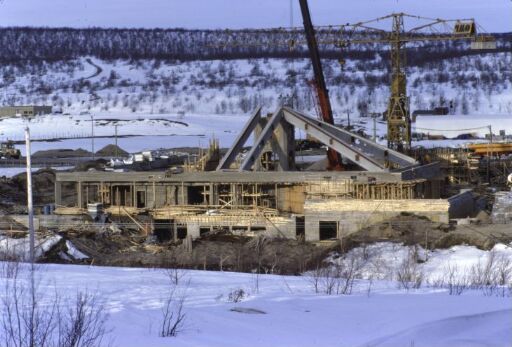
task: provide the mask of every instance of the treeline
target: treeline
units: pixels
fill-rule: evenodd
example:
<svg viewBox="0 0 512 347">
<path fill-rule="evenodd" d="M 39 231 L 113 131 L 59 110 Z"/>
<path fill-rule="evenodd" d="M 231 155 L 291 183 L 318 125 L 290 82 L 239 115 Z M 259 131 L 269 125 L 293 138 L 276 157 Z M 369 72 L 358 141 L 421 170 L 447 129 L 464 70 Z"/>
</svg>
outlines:
<svg viewBox="0 0 512 347">
<path fill-rule="evenodd" d="M 11 28 L 0 28 L 0 62 L 14 64 L 31 62 L 71 60 L 85 55 L 107 60 L 122 59 L 146 59 L 190 61 L 195 60 L 266 58 L 307 58 L 307 47 L 301 44 L 291 47 L 287 44 L 293 36 L 301 42 L 300 33 L 294 32 L 263 30 L 239 30 L 235 31 L 215 30 L 153 29 L 116 29 L 90 28 L 86 29 L 15 27 Z M 410 44 L 408 50 L 408 66 L 417 66 L 443 59 L 483 53 L 478 51 L 470 51 L 468 42 L 458 41 L 441 41 L 437 42 Z M 337 48 L 333 45 L 321 45 L 322 57 L 332 59 L 346 59 L 373 60 L 378 53 L 387 61 L 388 49 L 381 44 L 366 44 Z M 512 51 L 512 33 L 495 34 L 498 44 L 497 52 Z M 329 33 L 320 31 L 318 34 L 320 42 L 323 38 L 329 39 Z M 258 41 L 258 45 L 249 44 Z"/>
</svg>

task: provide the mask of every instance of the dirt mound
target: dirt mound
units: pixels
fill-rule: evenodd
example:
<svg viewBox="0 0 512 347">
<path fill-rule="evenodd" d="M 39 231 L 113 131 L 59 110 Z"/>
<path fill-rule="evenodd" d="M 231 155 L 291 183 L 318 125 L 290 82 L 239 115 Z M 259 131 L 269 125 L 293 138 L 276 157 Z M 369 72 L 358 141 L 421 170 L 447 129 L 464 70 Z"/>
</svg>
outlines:
<svg viewBox="0 0 512 347">
<path fill-rule="evenodd" d="M 109 144 L 98 151 L 96 153 L 97 156 L 112 157 L 114 156 L 125 157 L 129 155 L 129 153 L 124 150 L 118 146 L 117 146 L 113 144 Z"/>
<path fill-rule="evenodd" d="M 357 244 L 362 243 L 381 241 L 390 241 L 401 242 L 408 245 L 420 243 L 424 243 L 426 239 L 434 240 L 441 237 L 454 228 L 448 224 L 433 222 L 426 217 L 403 213 L 403 214 L 383 222 L 378 223 L 365 228 L 358 232 L 348 236 L 349 240 Z"/>
<path fill-rule="evenodd" d="M 398 242 L 408 245 L 418 244 L 425 248 L 434 249 L 438 248 L 443 249 L 449 248 L 456 245 L 471 245 L 481 249 L 488 250 L 492 248 L 496 243 L 509 243 L 512 239 L 512 232 L 499 232 L 501 226 L 490 224 L 453 225 L 435 222 L 431 221 L 425 217 L 408 214 L 403 214 L 394 218 L 370 226 L 356 233 L 347 236 L 343 241 L 343 247 L 345 251 L 363 244 L 384 241 Z M 507 229 L 505 225 L 502 229 Z"/>
<path fill-rule="evenodd" d="M 146 238 L 137 233 L 124 231 L 120 233 L 102 232 L 91 232 L 70 230 L 61 234 L 67 238 L 82 252 L 90 256 L 96 265 L 139 267 L 175 267 L 195 269 L 236 271 L 245 272 L 255 271 L 259 265 L 261 273 L 292 274 L 298 274 L 315 267 L 319 260 L 324 258 L 328 252 L 324 249 L 307 243 L 302 243 L 294 240 L 276 239 L 266 239 L 261 243 L 257 244 L 254 238 L 247 238 L 230 235 L 218 235 L 193 241 L 191 247 L 187 247 L 183 241 L 164 243 L 147 243 Z"/>
<path fill-rule="evenodd" d="M 54 193 L 55 171 L 50 169 L 42 169 L 32 173 L 33 185 L 33 192 L 34 204 L 39 205 L 46 204 L 54 202 Z M 0 183 L 0 195 L 2 198 L 1 203 L 8 205 L 16 204 L 26 206 L 27 197 L 26 192 L 26 173 L 21 173 Z"/>
<path fill-rule="evenodd" d="M 95 159 L 97 160 L 93 161 L 92 160 L 79 163 L 75 166 L 74 171 L 88 171 L 92 169 L 100 171 L 104 169 L 105 165 L 108 161 L 104 159 Z"/>
</svg>

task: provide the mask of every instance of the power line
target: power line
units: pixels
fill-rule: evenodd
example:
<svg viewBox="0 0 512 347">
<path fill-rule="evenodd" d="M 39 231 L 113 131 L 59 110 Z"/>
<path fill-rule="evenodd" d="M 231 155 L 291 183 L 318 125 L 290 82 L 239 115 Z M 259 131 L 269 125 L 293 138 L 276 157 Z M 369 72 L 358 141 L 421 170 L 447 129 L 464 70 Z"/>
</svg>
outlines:
<svg viewBox="0 0 512 347">
<path fill-rule="evenodd" d="M 458 129 L 431 129 L 427 128 L 415 127 L 413 128 L 416 129 L 430 131 L 437 131 L 441 132 L 450 131 L 467 131 L 483 129 L 489 129 L 490 124 L 486 126 L 478 127 L 474 128 Z"/>
</svg>

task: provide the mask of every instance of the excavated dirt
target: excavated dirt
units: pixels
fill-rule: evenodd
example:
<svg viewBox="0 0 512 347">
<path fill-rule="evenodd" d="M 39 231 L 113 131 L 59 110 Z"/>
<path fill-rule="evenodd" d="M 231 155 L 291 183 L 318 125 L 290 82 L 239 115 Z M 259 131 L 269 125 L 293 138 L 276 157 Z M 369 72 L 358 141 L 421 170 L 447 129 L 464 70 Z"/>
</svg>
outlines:
<svg viewBox="0 0 512 347">
<path fill-rule="evenodd" d="M 26 209 L 25 207 L 27 202 L 26 189 L 26 173 L 22 173 L 10 178 L 5 178 L 0 181 L 0 208 L 2 208 L 8 213 L 23 213 Z M 42 169 L 32 174 L 33 184 L 33 189 L 34 205 L 40 205 L 48 204 L 54 202 L 54 193 L 55 171 L 48 169 Z"/>
<path fill-rule="evenodd" d="M 96 152 L 96 156 L 112 157 L 113 156 L 125 157 L 129 155 L 130 154 L 118 146 L 111 144 L 109 144 L 98 151 Z"/>
<path fill-rule="evenodd" d="M 70 230 L 61 234 L 72 242 L 78 250 L 91 256 L 90 262 L 97 265 L 114 266 L 161 267 L 176 267 L 209 270 L 220 270 L 250 272 L 255 271 L 259 268 L 262 273 L 297 274 L 313 267 L 328 254 L 328 249 L 292 240 L 278 239 L 256 239 L 231 235 L 211 235 L 192 242 L 183 240 L 161 244 L 146 242 L 146 238 L 130 232 L 113 233 L 108 231 L 87 233 Z"/>
<path fill-rule="evenodd" d="M 344 242 L 344 249 L 349 249 L 362 244 L 383 241 L 401 242 L 407 245 L 411 245 L 418 244 L 425 248 L 433 249 L 437 248 L 444 249 L 457 245 L 472 245 L 481 249 L 487 250 L 492 248 L 497 243 L 508 243 L 512 241 L 512 227 L 509 225 L 478 224 L 458 225 L 453 225 L 433 222 L 424 217 L 407 214 L 403 214 L 387 221 L 370 226 L 356 233 L 349 235 Z"/>
<path fill-rule="evenodd" d="M 253 272 L 259 268 L 262 273 L 291 274 L 298 274 L 315 267 L 333 251 L 346 251 L 361 245 L 382 241 L 399 242 L 408 245 L 418 244 L 429 249 L 449 247 L 462 244 L 473 245 L 482 249 L 489 249 L 499 242 L 512 242 L 512 230 L 506 226 L 486 225 L 469 225 L 453 226 L 441 223 L 434 223 L 422 217 L 405 214 L 384 222 L 376 224 L 336 242 L 314 244 L 285 239 L 253 238 L 234 235 L 222 231 L 205 235 L 196 241 L 183 240 L 165 243 L 156 243 L 152 238 L 148 238 L 135 231 L 121 230 L 114 226 L 94 230 L 85 227 L 81 230 L 68 230 L 60 234 L 68 239 L 81 251 L 91 257 L 90 263 L 107 266 L 168 267 L 176 267 L 196 269 Z"/>
</svg>

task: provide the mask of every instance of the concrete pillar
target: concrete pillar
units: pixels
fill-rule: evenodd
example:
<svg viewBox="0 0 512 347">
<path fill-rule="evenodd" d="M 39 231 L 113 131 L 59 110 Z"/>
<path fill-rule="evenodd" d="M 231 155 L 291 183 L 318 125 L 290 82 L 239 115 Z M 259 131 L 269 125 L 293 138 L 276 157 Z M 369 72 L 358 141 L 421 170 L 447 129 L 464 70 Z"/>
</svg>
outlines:
<svg viewBox="0 0 512 347">
<path fill-rule="evenodd" d="M 194 222 L 191 222 L 187 223 L 187 236 L 192 238 L 192 240 L 196 239 L 200 237 L 200 227 L 199 223 Z"/>
<path fill-rule="evenodd" d="M 320 239 L 319 220 L 306 217 L 305 220 L 305 241 L 311 242 L 312 241 L 319 241 Z"/>
<path fill-rule="evenodd" d="M 210 183 L 209 186 L 209 199 L 208 203 L 210 206 L 217 205 L 216 199 L 215 196 L 215 185 L 212 183 Z"/>
<path fill-rule="evenodd" d="M 55 181 L 55 188 L 54 195 L 55 205 L 62 205 L 62 183 L 58 181 Z"/>
<path fill-rule="evenodd" d="M 133 204 L 133 207 L 137 207 L 138 205 L 137 189 L 135 184 L 133 184 L 132 187 Z"/>
<path fill-rule="evenodd" d="M 82 200 L 82 185 L 81 181 L 78 181 L 77 184 L 77 206 L 78 208 L 82 208 L 83 207 Z"/>
<path fill-rule="evenodd" d="M 279 159 L 278 168 L 279 171 L 287 171 L 295 169 L 295 150 L 294 131 L 294 127 L 282 119 L 279 123 L 275 130 L 271 141 L 272 151 L 277 154 Z"/>
<path fill-rule="evenodd" d="M 178 204 L 183 205 L 189 204 L 188 203 L 188 191 L 187 186 L 183 185 L 182 185 L 177 189 L 179 189 L 178 200 Z"/>
</svg>

